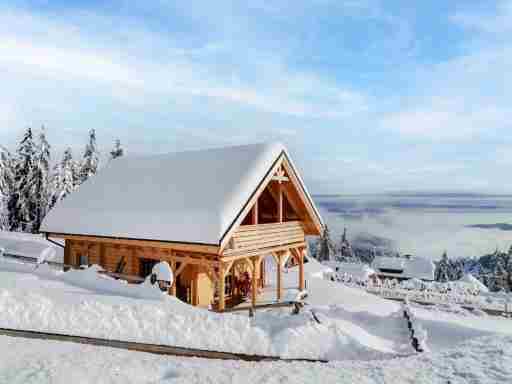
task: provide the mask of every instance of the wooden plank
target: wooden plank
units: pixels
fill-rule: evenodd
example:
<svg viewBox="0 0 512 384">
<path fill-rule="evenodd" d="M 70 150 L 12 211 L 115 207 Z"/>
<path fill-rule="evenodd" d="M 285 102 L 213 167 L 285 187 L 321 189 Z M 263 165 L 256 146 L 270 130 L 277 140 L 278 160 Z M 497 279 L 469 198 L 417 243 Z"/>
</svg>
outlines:
<svg viewBox="0 0 512 384">
<path fill-rule="evenodd" d="M 279 223 L 269 223 L 253 225 L 244 225 L 239 227 L 236 232 L 239 233 L 247 232 L 257 230 L 267 230 L 273 228 L 282 229 L 280 228 L 291 227 L 301 227 L 301 222 L 299 221 L 287 221 L 289 222 Z"/>
<path fill-rule="evenodd" d="M 91 242 L 102 242 L 111 244 L 115 244 L 131 246 L 148 247 L 177 250 L 178 251 L 185 251 L 210 254 L 215 254 L 216 256 L 219 252 L 219 247 L 215 245 L 193 244 L 175 242 L 170 242 L 154 240 L 123 239 L 105 237 L 82 235 L 72 235 L 56 233 L 48 233 L 49 237 Z"/>
<path fill-rule="evenodd" d="M 261 239 L 266 239 L 270 240 L 272 239 L 287 238 L 291 237 L 300 236 L 304 237 L 304 233 L 302 229 L 295 229 L 282 232 L 262 233 L 258 235 L 247 236 L 239 238 L 234 239 L 234 245 L 239 244 L 247 242 L 257 241 Z"/>
<path fill-rule="evenodd" d="M 237 245 L 234 251 L 240 251 L 245 250 L 249 251 L 264 248 L 268 248 L 274 246 L 279 246 L 283 245 L 296 243 L 300 242 L 304 242 L 305 239 L 303 235 L 298 236 L 280 239 L 268 239 L 270 240 L 263 239 L 256 241 L 248 243 L 244 243 Z M 229 250 L 226 250 L 225 253 L 226 254 Z"/>
<path fill-rule="evenodd" d="M 280 229 L 274 229 L 254 231 L 242 233 L 238 233 L 233 236 L 234 241 L 242 241 L 245 239 L 251 239 L 258 238 L 262 236 L 268 236 L 284 234 L 289 234 L 298 233 L 305 234 L 302 226 L 298 227 L 284 227 Z"/>
<path fill-rule="evenodd" d="M 272 252 L 286 250 L 292 247 L 298 247 L 305 246 L 305 242 L 300 242 L 296 243 L 292 243 L 280 246 L 275 246 L 271 247 L 252 250 L 226 250 L 222 256 L 221 255 L 221 260 L 224 261 L 242 258 L 247 257 L 270 254 Z"/>
</svg>

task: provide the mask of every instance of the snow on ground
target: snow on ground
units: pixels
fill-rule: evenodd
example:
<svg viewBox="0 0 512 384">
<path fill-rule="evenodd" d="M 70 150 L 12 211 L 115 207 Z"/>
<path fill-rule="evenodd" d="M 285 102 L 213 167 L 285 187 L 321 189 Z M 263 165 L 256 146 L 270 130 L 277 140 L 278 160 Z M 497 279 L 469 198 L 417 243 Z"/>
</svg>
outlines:
<svg viewBox="0 0 512 384">
<path fill-rule="evenodd" d="M 44 265 L 37 267 L 5 260 L 0 265 L 0 327 L 36 330 L 104 338 L 172 345 L 214 350 L 293 357 L 338 360 L 357 360 L 388 359 L 413 353 L 400 304 L 367 293 L 360 289 L 347 287 L 321 278 L 325 268 L 312 259 L 305 266 L 308 290 L 307 305 L 299 315 L 291 316 L 290 309 L 258 311 L 255 318 L 248 318 L 246 313 L 219 314 L 187 305 L 146 285 L 132 285 L 98 274 L 94 267 L 84 271 L 57 272 Z M 496 334 L 512 334 L 512 324 L 510 320 L 489 317 L 465 316 L 447 312 L 439 313 L 415 306 L 414 312 L 418 321 L 428 330 L 427 346 L 433 351 L 452 346 L 475 337 Z M 289 291 L 296 290 L 298 275 L 295 267 L 284 273 L 284 287 Z M 322 323 L 313 321 L 312 311 Z M 275 291 L 270 287 L 265 294 Z M 269 270 L 269 276 L 276 274 Z"/>
<path fill-rule="evenodd" d="M 63 249 L 60 247 L 46 240 L 42 235 L 17 232 L 0 231 L 0 248 L 3 248 L 7 254 L 22 256 L 37 259 L 46 248 L 50 247 L 55 250 L 55 255 L 52 261 L 59 262 L 63 262 Z"/>
<path fill-rule="evenodd" d="M 446 350 L 390 360 L 332 362 L 325 364 L 274 362 L 255 363 L 160 356 L 136 352 L 62 342 L 23 339 L 0 336 L 0 382 L 11 383 L 63 384 L 72 383 L 214 383 L 218 384 L 229 383 L 340 383 L 374 384 L 378 383 L 451 384 L 481 383 L 492 384 L 510 383 L 512 379 L 512 337 L 487 337 L 475 339 Z"/>
</svg>

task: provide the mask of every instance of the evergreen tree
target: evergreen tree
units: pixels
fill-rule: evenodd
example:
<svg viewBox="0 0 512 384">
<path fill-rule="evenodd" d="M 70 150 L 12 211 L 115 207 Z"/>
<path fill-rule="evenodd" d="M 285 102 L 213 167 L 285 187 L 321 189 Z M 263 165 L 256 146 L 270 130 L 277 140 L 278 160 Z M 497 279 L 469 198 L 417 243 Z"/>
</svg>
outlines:
<svg viewBox="0 0 512 384">
<path fill-rule="evenodd" d="M 11 154 L 8 150 L 0 146 L 0 230 L 8 230 L 11 228 L 9 226 L 8 205 L 10 197 L 13 192 L 13 163 Z"/>
<path fill-rule="evenodd" d="M 32 131 L 30 127 L 28 127 L 17 149 L 13 174 L 14 189 L 9 199 L 8 206 L 9 213 L 8 218 L 9 228 L 12 232 L 20 230 L 24 231 L 31 230 L 31 225 L 35 216 L 35 209 L 32 198 L 30 181 L 33 174 L 36 154 Z"/>
<path fill-rule="evenodd" d="M 320 261 L 331 261 L 331 255 L 335 253 L 335 247 L 333 241 L 331 240 L 329 228 L 326 224 L 319 242 L 319 249 L 317 255 L 317 259 Z"/>
<path fill-rule="evenodd" d="M 121 148 L 120 140 L 118 139 L 116 139 L 114 146 L 110 153 L 110 158 L 111 160 L 115 159 L 124 155 L 124 151 L 122 147 Z"/>
<path fill-rule="evenodd" d="M 98 168 L 99 160 L 99 155 L 97 150 L 96 141 L 96 134 L 94 129 L 91 129 L 89 133 L 89 141 L 86 146 L 83 157 L 80 169 L 79 178 L 81 184 L 85 181 L 90 177 L 96 174 Z"/>
<path fill-rule="evenodd" d="M 79 180 L 77 173 L 78 168 L 75 161 L 73 160 L 71 148 L 67 148 L 64 153 L 61 162 L 55 165 L 53 174 L 52 185 L 52 192 L 50 200 L 50 208 L 52 208 L 56 203 L 64 198 L 77 188 Z"/>
<path fill-rule="evenodd" d="M 441 259 L 437 265 L 437 269 L 435 275 L 435 280 L 441 282 L 445 282 L 449 281 L 449 268 L 450 270 L 449 262 L 446 250 L 443 254 Z"/>
<path fill-rule="evenodd" d="M 37 232 L 46 213 L 49 207 L 49 197 L 50 193 L 49 188 L 49 173 L 50 151 L 50 146 L 46 138 L 44 127 L 42 127 L 36 152 L 34 166 L 29 176 L 30 183 L 31 203 L 34 211 L 33 213 L 34 219 L 31 226 L 32 232 Z"/>
</svg>

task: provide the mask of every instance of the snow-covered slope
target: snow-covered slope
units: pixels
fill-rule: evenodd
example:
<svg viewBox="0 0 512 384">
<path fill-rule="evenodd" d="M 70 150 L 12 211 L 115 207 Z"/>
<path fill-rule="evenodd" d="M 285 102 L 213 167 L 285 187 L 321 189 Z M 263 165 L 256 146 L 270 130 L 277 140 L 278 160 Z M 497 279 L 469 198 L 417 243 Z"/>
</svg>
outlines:
<svg viewBox="0 0 512 384">
<path fill-rule="evenodd" d="M 34 266 L 4 261 L 0 265 L 0 327 L 37 330 L 78 335 L 237 352 L 294 357 L 351 360 L 387 359 L 395 356 L 413 353 L 400 305 L 369 294 L 360 289 L 350 288 L 315 276 L 324 267 L 313 261 L 305 265 L 309 294 L 308 304 L 299 315 L 291 315 L 289 309 L 257 312 L 252 320 L 245 314 L 219 314 L 189 306 L 151 287 L 130 285 L 99 275 L 93 270 L 58 273 L 43 265 L 34 270 Z M 438 313 L 415 307 L 415 316 L 428 331 L 428 346 L 434 351 L 480 336 L 494 334 L 512 334 L 511 320 L 483 317 L 462 317 L 447 313 Z M 296 286 L 298 271 L 294 268 L 283 274 L 287 290 Z M 321 323 L 313 321 L 312 310 Z"/>
<path fill-rule="evenodd" d="M 175 383 L 198 384 L 209 383 L 222 384 L 226 383 L 277 384 L 285 383 L 360 384 L 503 384 L 512 382 L 512 337 L 493 336 L 467 341 L 456 347 L 437 352 L 387 360 L 333 362 L 326 364 L 274 362 L 248 363 L 247 362 L 178 358 L 61 342 L 21 339 L 0 336 L 0 382 L 29 384 L 108 383 L 138 383 Z"/>
</svg>

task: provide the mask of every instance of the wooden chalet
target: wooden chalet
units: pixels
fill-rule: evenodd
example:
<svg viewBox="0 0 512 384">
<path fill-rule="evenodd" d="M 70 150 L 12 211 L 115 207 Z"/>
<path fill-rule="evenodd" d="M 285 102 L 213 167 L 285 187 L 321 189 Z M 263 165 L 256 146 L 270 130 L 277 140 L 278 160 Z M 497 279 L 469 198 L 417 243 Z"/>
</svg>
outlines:
<svg viewBox="0 0 512 384">
<path fill-rule="evenodd" d="M 41 230 L 47 237 L 65 239 L 65 264 L 74 266 L 98 264 L 108 271 L 127 275 L 144 277 L 151 273 L 152 266 L 159 261 L 168 261 L 175 277 L 169 293 L 192 305 L 211 306 L 221 311 L 240 302 L 241 294 L 250 294 L 255 305 L 259 287 L 265 285 L 265 256 L 272 255 L 276 263 L 277 299 L 282 299 L 282 268 L 291 256 L 299 267 L 298 289 L 303 290 L 305 286 L 303 260 L 307 250 L 306 236 L 320 236 L 323 224 L 320 216 L 285 148 L 279 144 L 258 144 L 144 157 L 123 157 L 112 161 L 95 176 L 81 185 L 79 189 L 56 205 L 45 218 Z M 239 283 L 245 278 L 245 287 Z"/>
</svg>

